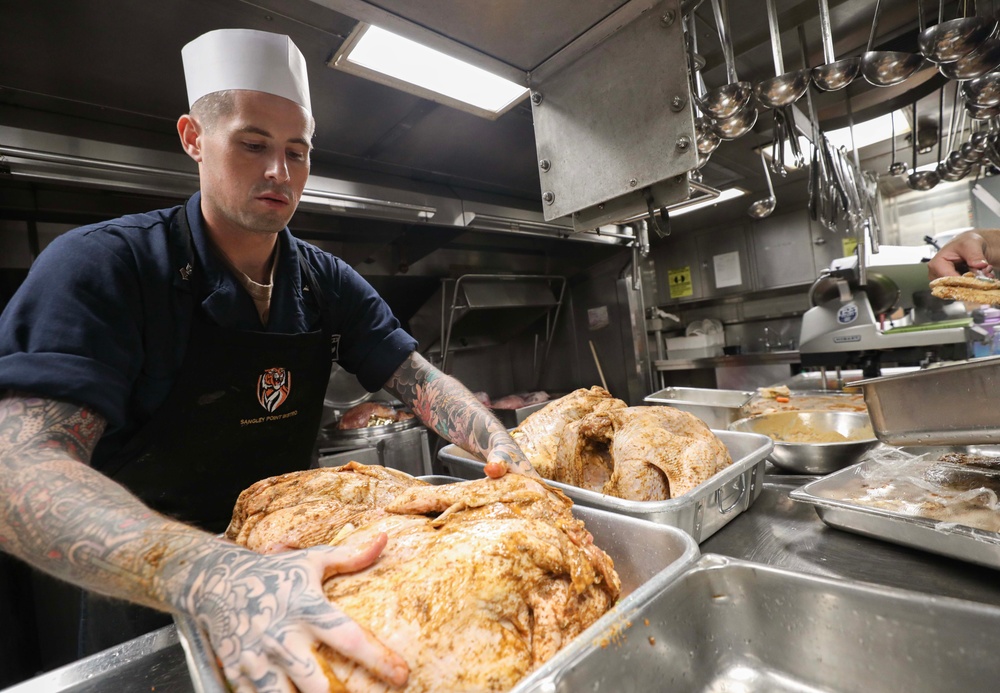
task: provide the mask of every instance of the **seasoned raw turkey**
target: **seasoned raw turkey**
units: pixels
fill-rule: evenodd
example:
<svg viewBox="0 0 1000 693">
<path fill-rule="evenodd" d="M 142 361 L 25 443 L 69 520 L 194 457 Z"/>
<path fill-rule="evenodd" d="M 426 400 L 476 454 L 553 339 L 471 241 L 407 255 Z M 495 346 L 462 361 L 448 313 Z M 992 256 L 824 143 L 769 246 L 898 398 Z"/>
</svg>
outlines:
<svg viewBox="0 0 1000 693">
<path fill-rule="evenodd" d="M 657 406 L 628 407 L 601 388 L 595 387 L 590 390 L 579 390 L 531 415 L 511 433 L 540 475 L 552 480 L 630 500 L 650 501 L 674 498 L 688 492 L 732 463 L 728 450 L 703 422 L 690 414 L 671 407 Z"/>
<path fill-rule="evenodd" d="M 515 474 L 435 487 L 389 470 L 352 463 L 343 467 L 290 474 L 259 482 L 240 496 L 227 536 L 257 551 L 369 540 L 385 531 L 389 543 L 375 564 L 357 573 L 333 576 L 323 584 L 328 597 L 407 661 L 411 674 L 405 692 L 505 691 L 607 611 L 619 595 L 620 584 L 611 559 L 596 546 L 583 524 L 571 516 L 571 500 L 531 478 Z M 335 675 L 349 690 L 394 691 L 325 646 L 320 649 Z"/>
<path fill-rule="evenodd" d="M 564 428 L 570 423 L 579 420 L 599 407 L 603 410 L 611 408 L 623 408 L 627 406 L 623 401 L 615 399 L 606 389 L 595 386 L 588 389 L 582 388 L 554 401 L 527 417 L 511 434 L 534 468 L 542 477 L 561 481 L 556 465 L 556 458 Z"/>
</svg>

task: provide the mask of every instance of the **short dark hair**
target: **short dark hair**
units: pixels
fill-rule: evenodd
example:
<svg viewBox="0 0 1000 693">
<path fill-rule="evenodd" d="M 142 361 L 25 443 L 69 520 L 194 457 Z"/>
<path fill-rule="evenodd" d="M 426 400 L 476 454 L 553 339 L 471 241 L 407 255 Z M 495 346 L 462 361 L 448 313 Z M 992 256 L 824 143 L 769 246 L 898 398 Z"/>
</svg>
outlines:
<svg viewBox="0 0 1000 693">
<path fill-rule="evenodd" d="M 190 114 L 195 119 L 207 130 L 212 129 L 219 118 L 231 115 L 235 112 L 235 99 L 232 90 L 224 90 L 207 94 L 198 99 L 191 107 Z"/>
</svg>

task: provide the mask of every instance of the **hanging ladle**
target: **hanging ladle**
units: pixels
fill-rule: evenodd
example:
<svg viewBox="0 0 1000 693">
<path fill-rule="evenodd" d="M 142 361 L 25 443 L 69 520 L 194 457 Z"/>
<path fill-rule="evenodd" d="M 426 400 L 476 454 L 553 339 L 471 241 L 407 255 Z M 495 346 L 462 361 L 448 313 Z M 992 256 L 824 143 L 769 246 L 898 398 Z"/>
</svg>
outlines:
<svg viewBox="0 0 1000 693">
<path fill-rule="evenodd" d="M 888 169 L 888 173 L 891 175 L 900 175 L 906 172 L 906 167 L 905 163 L 896 160 L 897 144 L 894 112 L 890 112 L 890 117 L 892 141 L 891 162 Z"/>
<path fill-rule="evenodd" d="M 813 68 L 811 73 L 813 81 L 820 90 L 827 91 L 835 91 L 846 87 L 854 80 L 860 69 L 860 59 L 855 57 L 839 60 L 835 59 L 830 22 L 829 8 L 827 0 L 819 0 L 820 27 L 822 36 L 825 64 Z"/>
<path fill-rule="evenodd" d="M 721 140 L 711 129 L 711 118 L 701 115 L 697 105 L 700 101 L 705 92 L 705 86 L 700 71 L 696 28 L 694 13 L 687 17 L 687 31 L 690 69 L 695 95 L 695 135 L 697 149 L 700 155 L 709 156 L 720 146 Z"/>
<path fill-rule="evenodd" d="M 769 193 L 768 197 L 759 200 L 752 203 L 748 209 L 748 214 L 753 218 L 761 219 L 767 217 L 774 211 L 776 204 L 776 199 L 773 188 L 772 182 L 765 159 L 763 147 L 760 150 L 760 156 L 765 175 Z"/>
<path fill-rule="evenodd" d="M 939 73 L 949 79 L 956 80 L 974 80 L 989 74 L 1000 65 L 1000 40 L 992 36 L 984 41 L 982 45 L 971 53 L 952 62 L 938 64 Z M 991 16 L 992 14 L 992 0 L 991 0 Z"/>
<path fill-rule="evenodd" d="M 728 14 L 725 0 L 711 0 L 727 72 L 728 84 L 711 90 L 698 102 L 701 110 L 716 119 L 728 119 L 747 107 L 753 95 L 753 89 L 751 83 L 739 81 L 736 73 L 732 42 L 727 22 Z"/>
<path fill-rule="evenodd" d="M 967 81 L 962 84 L 962 94 L 968 104 L 981 107 L 988 107 L 1000 105 L 1000 73 L 990 73 Z"/>
<path fill-rule="evenodd" d="M 924 59 L 921 55 L 898 51 L 872 51 L 881 9 L 881 0 L 876 0 L 874 16 L 870 35 L 865 53 L 861 56 L 860 70 L 865 79 L 871 84 L 878 87 L 886 87 L 898 84 L 906 80 L 919 69 Z"/>
<path fill-rule="evenodd" d="M 779 26 L 774 0 L 766 0 L 766 4 L 776 76 L 757 83 L 754 88 L 754 92 L 759 102 L 767 108 L 779 108 L 790 104 L 798 100 L 805 92 L 809 85 L 810 71 L 806 69 L 785 72 L 784 68 Z"/>
<path fill-rule="evenodd" d="M 940 182 L 940 177 L 936 169 L 924 171 L 917 171 L 918 137 L 919 128 L 917 114 L 917 102 L 914 100 L 913 111 L 913 129 L 911 135 L 913 147 L 912 151 L 913 163 L 913 169 L 908 178 L 908 186 L 912 189 L 920 191 L 930 190 Z M 939 120 L 938 137 L 938 160 L 940 160 L 941 152 L 941 126 Z M 943 118 L 943 97 L 939 109 Z"/>
<path fill-rule="evenodd" d="M 918 36 L 918 43 L 921 53 L 929 60 L 935 63 L 945 63 L 957 61 L 979 49 L 993 33 L 997 25 L 997 21 L 976 16 L 962 17 L 943 22 L 943 0 L 939 0 L 938 23 L 921 31 Z"/>
</svg>

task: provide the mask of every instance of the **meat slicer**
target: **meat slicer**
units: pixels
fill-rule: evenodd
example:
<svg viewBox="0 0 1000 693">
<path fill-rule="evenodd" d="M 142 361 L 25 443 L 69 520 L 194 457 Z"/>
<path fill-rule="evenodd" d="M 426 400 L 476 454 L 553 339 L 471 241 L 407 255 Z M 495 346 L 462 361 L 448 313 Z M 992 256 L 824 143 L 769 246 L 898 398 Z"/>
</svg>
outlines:
<svg viewBox="0 0 1000 693">
<path fill-rule="evenodd" d="M 938 305 L 934 314 L 929 314 L 926 308 L 929 295 L 927 270 L 923 260 L 930 255 L 924 247 L 884 246 L 867 261 L 864 273 L 859 270 L 857 256 L 844 257 L 834 261 L 811 286 L 809 292 L 811 307 L 803 314 L 799 349 L 802 366 L 807 367 L 861 368 L 865 377 L 878 377 L 883 363 L 904 366 L 920 365 L 939 360 L 963 359 L 967 357 L 966 335 L 963 324 L 964 308 Z M 904 317 L 894 320 L 889 318 L 903 308 Z"/>
</svg>

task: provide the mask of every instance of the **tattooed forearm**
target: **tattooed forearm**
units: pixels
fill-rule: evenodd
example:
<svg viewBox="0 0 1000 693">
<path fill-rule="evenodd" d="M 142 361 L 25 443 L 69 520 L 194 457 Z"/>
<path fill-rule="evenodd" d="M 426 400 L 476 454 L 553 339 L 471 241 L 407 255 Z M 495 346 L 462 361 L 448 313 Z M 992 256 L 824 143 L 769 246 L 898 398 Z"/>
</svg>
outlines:
<svg viewBox="0 0 1000 693">
<path fill-rule="evenodd" d="M 0 548 L 56 576 L 90 590 L 164 610 L 193 615 L 207 630 L 230 683 L 239 691 L 289 691 L 293 683 L 302 691 L 329 690 L 327 677 L 313 654 L 317 639 L 364 666 L 381 679 L 398 686 L 407 681 L 408 665 L 326 599 L 321 585 L 325 575 L 360 569 L 374 561 L 385 546 L 385 535 L 367 546 L 348 548 L 321 547 L 274 556 L 261 555 L 155 513 L 124 488 L 86 465 L 106 424 L 100 416 L 72 404 L 11 394 L 0 400 Z"/>
<path fill-rule="evenodd" d="M 415 351 L 395 372 L 385 387 L 410 406 L 421 420 L 446 439 L 492 463 L 499 463 L 514 471 L 535 475 L 536 473 L 500 421 L 475 398 L 469 390 L 456 380 L 438 370 Z M 488 467 L 487 472 L 495 476 Z"/>
<path fill-rule="evenodd" d="M 86 465 L 106 425 L 102 417 L 76 405 L 35 397 L 10 394 L 0 400 L 0 496 L 5 500 L 0 507 L 0 548 L 11 553 L 56 576 L 93 590 L 164 609 L 158 566 L 168 556 L 212 538 L 208 535 L 153 513 L 125 489 Z"/>
</svg>

